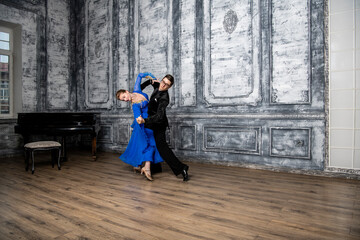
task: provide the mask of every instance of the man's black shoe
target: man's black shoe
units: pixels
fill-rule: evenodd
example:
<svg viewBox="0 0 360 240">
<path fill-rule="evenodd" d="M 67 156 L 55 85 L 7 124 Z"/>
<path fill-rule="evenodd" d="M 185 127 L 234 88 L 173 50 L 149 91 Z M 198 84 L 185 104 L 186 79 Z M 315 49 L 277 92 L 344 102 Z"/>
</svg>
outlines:
<svg viewBox="0 0 360 240">
<path fill-rule="evenodd" d="M 183 177 L 183 181 L 188 181 L 189 179 L 188 171 L 189 167 L 190 166 L 185 166 L 181 173 Z"/>
</svg>

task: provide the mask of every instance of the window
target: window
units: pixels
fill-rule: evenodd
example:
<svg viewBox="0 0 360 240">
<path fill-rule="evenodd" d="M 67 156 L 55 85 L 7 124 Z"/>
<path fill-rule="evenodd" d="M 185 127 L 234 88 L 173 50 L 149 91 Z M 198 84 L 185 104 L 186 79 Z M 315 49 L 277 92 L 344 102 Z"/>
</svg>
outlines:
<svg viewBox="0 0 360 240">
<path fill-rule="evenodd" d="M 12 44 L 13 38 L 11 29 L 3 27 L 0 27 L 0 117 L 9 117 L 13 115 L 13 86 L 12 67 L 13 49 Z"/>
</svg>

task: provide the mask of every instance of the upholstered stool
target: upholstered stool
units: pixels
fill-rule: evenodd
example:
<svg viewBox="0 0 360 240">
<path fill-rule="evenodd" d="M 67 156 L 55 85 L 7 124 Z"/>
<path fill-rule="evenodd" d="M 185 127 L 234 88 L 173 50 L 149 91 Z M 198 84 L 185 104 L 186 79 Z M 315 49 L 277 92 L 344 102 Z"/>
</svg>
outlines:
<svg viewBox="0 0 360 240">
<path fill-rule="evenodd" d="M 60 162 L 61 148 L 61 144 L 55 141 L 36 141 L 38 142 L 33 142 L 25 144 L 24 149 L 25 147 L 25 157 L 26 171 L 28 171 L 29 163 L 29 158 L 31 155 L 32 163 L 32 175 L 34 172 L 34 153 L 35 151 L 44 150 L 52 150 L 52 167 L 54 167 L 55 158 L 57 158 L 57 163 L 59 171 L 61 169 Z"/>
</svg>

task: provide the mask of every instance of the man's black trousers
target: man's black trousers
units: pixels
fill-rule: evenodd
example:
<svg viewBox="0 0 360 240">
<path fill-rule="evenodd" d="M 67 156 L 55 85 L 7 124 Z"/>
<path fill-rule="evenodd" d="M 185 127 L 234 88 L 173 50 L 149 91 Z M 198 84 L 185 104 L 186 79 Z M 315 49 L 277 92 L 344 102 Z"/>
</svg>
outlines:
<svg viewBox="0 0 360 240">
<path fill-rule="evenodd" d="M 169 147 L 166 141 L 166 134 L 165 136 L 166 128 L 158 130 L 153 130 L 156 144 L 156 146 L 160 154 L 163 159 L 169 166 L 172 170 L 173 172 L 176 176 L 180 174 L 187 165 L 183 164 L 175 155 L 171 149 Z"/>
</svg>

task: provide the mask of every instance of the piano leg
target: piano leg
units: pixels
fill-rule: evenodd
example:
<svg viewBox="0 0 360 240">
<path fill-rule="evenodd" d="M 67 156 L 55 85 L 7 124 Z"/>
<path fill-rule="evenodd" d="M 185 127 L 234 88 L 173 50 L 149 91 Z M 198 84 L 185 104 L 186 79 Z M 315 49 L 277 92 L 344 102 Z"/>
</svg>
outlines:
<svg viewBox="0 0 360 240">
<path fill-rule="evenodd" d="M 34 151 L 31 151 L 32 167 L 32 174 L 34 174 Z"/>
<path fill-rule="evenodd" d="M 58 170 L 61 170 L 60 158 L 61 156 L 61 149 L 58 150 L 57 162 L 58 166 Z"/>
<path fill-rule="evenodd" d="M 96 137 L 93 137 L 92 142 L 92 155 L 94 160 L 96 160 Z"/>
<path fill-rule="evenodd" d="M 66 137 L 64 136 L 62 136 L 61 143 L 62 147 L 61 145 L 61 160 L 62 162 L 66 162 L 67 160 L 66 144 Z"/>
</svg>

